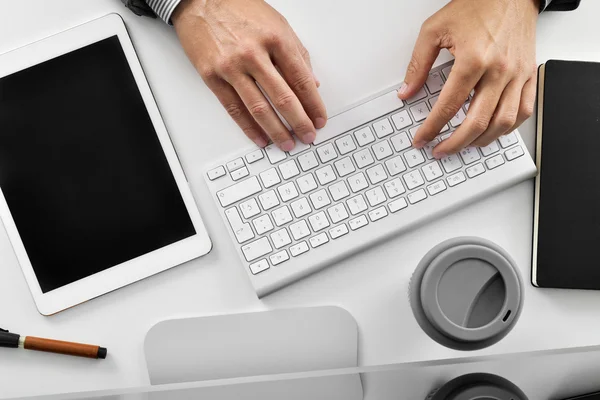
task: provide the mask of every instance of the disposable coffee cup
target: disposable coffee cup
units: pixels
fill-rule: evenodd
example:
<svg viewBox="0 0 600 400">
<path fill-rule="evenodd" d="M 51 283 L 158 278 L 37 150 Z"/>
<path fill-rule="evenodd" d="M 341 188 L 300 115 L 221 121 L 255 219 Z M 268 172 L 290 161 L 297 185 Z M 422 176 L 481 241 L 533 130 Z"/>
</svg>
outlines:
<svg viewBox="0 0 600 400">
<path fill-rule="evenodd" d="M 517 322 L 522 310 L 524 291 L 522 279 L 515 262 L 505 250 L 491 241 L 474 237 L 461 237 L 448 240 L 436 246 L 425 255 L 415 270 L 411 279 L 409 290 L 409 299 L 413 313 L 418 323 L 425 333 L 438 343 L 449 348 L 468 351 L 481 349 L 497 343 L 511 331 Z"/>
<path fill-rule="evenodd" d="M 429 394 L 425 400 L 528 400 L 525 394 L 515 385 L 511 382 L 503 378 L 496 375 L 481 373 L 475 373 L 457 377 Z"/>
</svg>

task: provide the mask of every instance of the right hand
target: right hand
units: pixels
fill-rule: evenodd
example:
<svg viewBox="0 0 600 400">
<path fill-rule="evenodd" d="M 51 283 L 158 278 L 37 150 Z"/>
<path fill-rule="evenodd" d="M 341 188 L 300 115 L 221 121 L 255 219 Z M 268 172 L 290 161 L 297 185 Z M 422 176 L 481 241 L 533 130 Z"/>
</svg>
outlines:
<svg viewBox="0 0 600 400">
<path fill-rule="evenodd" d="M 304 143 L 312 143 L 316 136 L 316 131 L 325 125 L 327 116 L 324 104 L 317 90 L 319 83 L 312 72 L 309 54 L 283 16 L 262 0 L 183 0 L 177 7 L 171 19 L 185 51 L 207 85 L 214 93 L 230 115 L 249 138 L 260 147 L 265 147 L 270 139 L 285 152 L 294 149 L 293 138 L 257 85 L 261 86 L 277 110 L 289 124 L 296 136 Z"/>
</svg>

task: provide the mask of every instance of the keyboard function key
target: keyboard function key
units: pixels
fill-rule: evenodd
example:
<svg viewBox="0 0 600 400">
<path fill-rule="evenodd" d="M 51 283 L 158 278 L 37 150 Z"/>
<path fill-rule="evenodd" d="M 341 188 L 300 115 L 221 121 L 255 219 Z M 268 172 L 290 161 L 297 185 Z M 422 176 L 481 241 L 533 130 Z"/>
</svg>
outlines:
<svg viewBox="0 0 600 400">
<path fill-rule="evenodd" d="M 309 218 L 309 222 L 314 232 L 318 232 L 330 226 L 329 222 L 324 212 L 322 211 L 320 212 L 310 216 Z"/>
<path fill-rule="evenodd" d="M 425 199 L 426 199 L 427 196 L 424 189 L 420 189 L 416 191 L 412 193 L 411 193 L 407 196 L 409 201 L 411 204 L 415 204 Z"/>
<path fill-rule="evenodd" d="M 511 161 L 522 156 L 523 156 L 524 152 L 521 146 L 515 146 L 505 152 L 505 155 L 508 161 Z"/>
<path fill-rule="evenodd" d="M 393 153 L 389 143 L 386 139 L 376 144 L 371 147 L 376 159 L 380 161 L 392 155 Z"/>
<path fill-rule="evenodd" d="M 411 140 L 406 132 L 403 132 L 398 134 L 391 137 L 392 146 L 393 146 L 396 152 L 399 152 L 409 148 L 413 145 L 412 144 Z"/>
<path fill-rule="evenodd" d="M 270 256 L 270 260 L 272 265 L 275 266 L 280 264 L 290 259 L 288 254 L 287 251 L 283 250 L 281 251 Z"/>
<path fill-rule="evenodd" d="M 364 146 L 375 141 L 375 138 L 370 127 L 366 126 L 354 132 L 355 137 L 359 146 Z"/>
<path fill-rule="evenodd" d="M 308 198 L 303 198 L 291 203 L 292 210 L 296 218 L 300 218 L 311 213 L 313 211 L 312 210 L 307 199 Z"/>
<path fill-rule="evenodd" d="M 319 165 L 316 157 L 314 152 L 310 151 L 299 156 L 298 159 L 300 166 L 304 172 L 305 172 L 317 167 Z"/>
<path fill-rule="evenodd" d="M 267 145 L 264 149 L 267 156 L 271 164 L 275 164 L 287 158 L 287 156 L 285 152 L 278 148 L 275 144 Z"/>
<path fill-rule="evenodd" d="M 287 231 L 288 230 L 284 228 L 270 234 L 270 237 L 273 244 L 276 249 L 279 249 L 291 243 L 292 242 L 290 237 Z"/>
<path fill-rule="evenodd" d="M 467 176 L 470 178 L 473 178 L 484 173 L 485 172 L 485 168 L 482 163 L 478 163 L 466 169 Z"/>
<path fill-rule="evenodd" d="M 431 94 L 439 93 L 442 89 L 444 84 L 443 78 L 439 72 L 433 72 L 431 73 L 430 73 L 427 79 L 426 84 L 427 88 Z"/>
<path fill-rule="evenodd" d="M 403 175 L 403 178 L 405 182 L 407 187 L 409 190 L 413 190 L 415 188 L 424 184 L 424 181 L 419 171 L 415 170 Z"/>
<path fill-rule="evenodd" d="M 428 190 L 430 196 L 433 196 L 442 192 L 446 190 L 447 188 L 446 184 L 442 181 L 439 181 L 427 186 L 427 192 Z"/>
<path fill-rule="evenodd" d="M 298 222 L 290 225 L 290 230 L 292 234 L 292 235 L 296 241 L 304 238 L 310 235 L 310 230 L 306 221 L 302 220 Z"/>
<path fill-rule="evenodd" d="M 327 243 L 329 240 L 326 233 L 324 232 L 320 234 L 310 238 L 310 242 L 312 247 L 315 248 Z"/>
<path fill-rule="evenodd" d="M 358 217 L 349 221 L 349 225 L 350 227 L 353 231 L 361 228 L 367 225 L 368 223 L 367 217 L 364 215 L 362 215 Z"/>
<path fill-rule="evenodd" d="M 386 198 L 382 188 L 379 186 L 365 192 L 365 194 L 371 207 L 374 207 L 386 201 Z"/>
<path fill-rule="evenodd" d="M 387 179 L 388 178 L 386 173 L 383 167 L 383 165 L 379 164 L 377 164 L 377 165 L 371 168 L 367 169 L 367 174 L 372 185 L 373 184 L 374 185 L 383 181 Z"/>
<path fill-rule="evenodd" d="M 425 102 L 422 102 L 411 107 L 410 110 L 413 117 L 416 122 L 420 122 L 426 119 L 429 114 L 430 110 Z"/>
<path fill-rule="evenodd" d="M 247 167 L 244 166 L 244 167 L 237 169 L 231 173 L 231 176 L 232 180 L 236 181 L 241 179 L 249 175 L 249 171 L 248 171 Z"/>
<path fill-rule="evenodd" d="M 359 194 L 359 195 L 353 197 L 347 200 L 346 203 L 352 215 L 356 215 L 364 211 L 368 208 L 364 198 L 363 196 Z"/>
<path fill-rule="evenodd" d="M 500 136 L 498 140 L 499 140 L 501 145 L 503 148 L 507 148 L 518 142 L 517 136 L 514 132 L 510 132 L 512 133 L 506 135 Z"/>
<path fill-rule="evenodd" d="M 374 163 L 374 160 L 369 149 L 367 148 L 354 153 L 353 157 L 354 157 L 356 163 L 359 168 L 363 168 Z"/>
<path fill-rule="evenodd" d="M 279 205 L 280 203 L 278 198 L 274 190 L 271 190 L 266 192 L 259 195 L 259 200 L 262 206 L 262 207 L 265 211 L 275 207 Z"/>
<path fill-rule="evenodd" d="M 309 249 L 308 244 L 304 241 L 294 245 L 289 248 L 290 252 L 293 257 L 296 257 L 308 251 Z"/>
<path fill-rule="evenodd" d="M 252 198 L 240 204 L 239 207 L 245 219 L 248 219 L 256 215 L 260 214 L 261 211 L 256 200 L 257 199 Z"/>
<path fill-rule="evenodd" d="M 281 197 L 282 201 L 286 202 L 297 197 L 299 195 L 297 190 L 293 182 L 289 182 L 277 188 L 277 189 Z"/>
<path fill-rule="evenodd" d="M 250 153 L 245 156 L 246 161 L 249 165 L 260 160 L 264 158 L 264 155 L 262 149 L 258 149 Z"/>
<path fill-rule="evenodd" d="M 217 197 L 222 207 L 226 207 L 238 201 L 246 198 L 261 191 L 262 189 L 258 180 L 255 176 L 250 178 L 217 192 Z"/>
<path fill-rule="evenodd" d="M 406 192 L 399 178 L 396 178 L 384 184 L 385 188 L 389 198 L 391 199 L 396 197 Z"/>
<path fill-rule="evenodd" d="M 390 176 L 394 176 L 400 173 L 405 171 L 407 169 L 400 155 L 395 157 L 386 161 L 385 164 L 390 175 Z"/>
<path fill-rule="evenodd" d="M 291 178 L 300 174 L 300 172 L 297 165 L 295 160 L 290 160 L 288 161 L 283 163 L 279 165 L 279 169 L 284 180 L 287 180 Z"/>
<path fill-rule="evenodd" d="M 221 177 L 225 176 L 226 174 L 225 168 L 223 166 L 219 166 L 207 172 L 208 179 L 212 181 Z"/>
<path fill-rule="evenodd" d="M 462 171 L 447 177 L 446 179 L 450 187 L 453 187 L 458 185 L 466 181 L 466 177 Z"/>
<path fill-rule="evenodd" d="M 407 207 L 408 205 L 405 199 L 404 198 L 400 198 L 389 203 L 388 207 L 391 213 L 394 213 Z"/>
<path fill-rule="evenodd" d="M 272 215 L 275 225 L 279 227 L 284 225 L 293 220 L 292 216 L 287 205 L 273 210 Z"/>
<path fill-rule="evenodd" d="M 377 221 L 387 216 L 388 214 L 387 209 L 383 206 L 369 212 L 369 217 L 373 223 L 374 222 Z"/>
<path fill-rule="evenodd" d="M 504 159 L 501 154 L 499 154 L 495 156 L 490 158 L 485 161 L 487 168 L 491 170 L 504 164 L 505 163 Z"/>
<path fill-rule="evenodd" d="M 347 234 L 349 231 L 346 225 L 342 224 L 331 229 L 330 228 L 329 233 L 332 239 L 334 239 L 334 240 Z"/>
<path fill-rule="evenodd" d="M 348 135 L 336 140 L 335 143 L 337 147 L 340 154 L 343 155 L 347 154 L 355 150 L 356 149 L 356 145 L 350 135 Z"/>
<path fill-rule="evenodd" d="M 471 146 L 465 148 L 460 151 L 460 155 L 465 165 L 468 165 L 476 161 L 480 160 L 481 157 L 480 157 L 479 153 L 475 147 Z"/>
<path fill-rule="evenodd" d="M 373 124 L 373 128 L 378 138 L 382 138 L 391 134 L 395 131 L 394 130 L 389 120 L 389 119 L 386 118 L 379 121 L 374 122 Z"/>
<path fill-rule="evenodd" d="M 315 210 L 317 210 L 331 204 L 331 201 L 325 189 L 322 189 L 314 193 L 309 196 L 313 206 Z"/>
<path fill-rule="evenodd" d="M 360 191 L 368 187 L 368 183 L 365 176 L 363 172 L 360 172 L 348 178 L 348 182 L 350 185 L 351 190 L 355 193 Z"/>
<path fill-rule="evenodd" d="M 420 164 L 424 163 L 425 159 L 420 149 L 412 149 L 404 154 L 404 156 L 406 160 L 409 167 L 409 168 L 413 168 Z"/>
<path fill-rule="evenodd" d="M 329 189 L 331 193 L 332 197 L 334 201 L 338 201 L 350 195 L 350 193 L 345 182 L 346 181 L 340 181 L 330 186 Z"/>
<path fill-rule="evenodd" d="M 270 268 L 270 267 L 266 259 L 263 259 L 259 261 L 250 265 L 249 267 L 253 275 L 256 275 Z"/>
<path fill-rule="evenodd" d="M 486 157 L 499 151 L 499 147 L 498 142 L 495 140 L 487 146 L 481 147 L 480 146 L 480 151 L 481 151 L 484 157 Z"/>
<path fill-rule="evenodd" d="M 267 254 L 272 252 L 272 248 L 267 238 L 263 237 L 253 242 L 243 245 L 241 249 L 247 261 L 250 262 L 255 260 Z"/>
<path fill-rule="evenodd" d="M 332 223 L 336 224 L 345 219 L 349 217 L 348 213 L 344 205 L 342 204 L 338 204 L 336 205 L 331 207 L 327 209 L 327 211 L 329 215 L 332 222 Z"/>
<path fill-rule="evenodd" d="M 232 172 L 244 166 L 245 165 L 243 160 L 241 159 L 243 158 L 238 158 L 234 160 L 227 163 L 227 168 L 229 172 Z"/>
<path fill-rule="evenodd" d="M 462 166 L 458 155 L 454 154 L 452 154 L 440 160 L 443 166 L 446 173 L 451 173 L 461 168 Z"/>
<path fill-rule="evenodd" d="M 317 153 L 322 163 L 326 163 L 336 158 L 337 158 L 337 154 L 335 150 L 334 146 L 331 142 L 317 148 Z"/>
<path fill-rule="evenodd" d="M 296 184 L 297 183 L 301 193 L 305 194 L 317 188 L 318 186 L 313 175 L 309 173 L 309 174 L 302 176 L 296 180 Z"/>
<path fill-rule="evenodd" d="M 408 105 L 409 104 L 412 104 L 423 99 L 427 97 L 427 94 L 424 87 L 420 87 L 422 88 L 412 97 L 407 100 Z"/>
<path fill-rule="evenodd" d="M 404 110 L 392 115 L 392 120 L 397 130 L 401 130 L 411 125 L 412 125 L 412 120 L 411 120 L 407 110 Z"/>
<path fill-rule="evenodd" d="M 435 161 L 426 165 L 421 168 L 425 176 L 426 180 L 430 182 L 436 179 L 437 179 L 443 175 L 443 173 L 437 161 Z"/>
<path fill-rule="evenodd" d="M 321 185 L 325 185 L 336 180 L 336 176 L 331 165 L 326 165 L 326 166 L 315 171 L 315 173 L 317 177 L 317 179 Z"/>
</svg>

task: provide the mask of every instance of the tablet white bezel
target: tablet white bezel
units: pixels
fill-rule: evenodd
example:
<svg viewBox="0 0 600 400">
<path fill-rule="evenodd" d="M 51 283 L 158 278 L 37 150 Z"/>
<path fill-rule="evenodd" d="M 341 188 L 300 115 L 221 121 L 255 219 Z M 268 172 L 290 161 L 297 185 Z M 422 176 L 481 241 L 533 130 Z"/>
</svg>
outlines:
<svg viewBox="0 0 600 400">
<path fill-rule="evenodd" d="M 43 315 L 50 315 L 117 289 L 208 253 L 212 246 L 182 168 L 148 84 L 123 21 L 117 14 L 111 14 L 4 54 L 0 56 L 0 78 L 57 57 L 107 38 L 117 35 L 145 104 L 174 177 L 196 231 L 195 235 L 141 256 L 75 282 L 43 294 L 3 193 L 0 188 L 0 215 L 38 309 Z"/>
</svg>

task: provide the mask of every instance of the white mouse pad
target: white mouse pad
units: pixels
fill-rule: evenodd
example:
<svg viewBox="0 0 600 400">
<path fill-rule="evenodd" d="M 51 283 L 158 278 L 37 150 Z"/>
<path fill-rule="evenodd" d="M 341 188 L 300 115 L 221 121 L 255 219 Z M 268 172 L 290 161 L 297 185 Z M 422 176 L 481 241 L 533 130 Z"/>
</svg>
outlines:
<svg viewBox="0 0 600 400">
<path fill-rule="evenodd" d="M 159 323 L 150 329 L 145 340 L 145 354 L 150 378 L 152 385 L 265 375 L 356 367 L 358 362 L 358 329 L 354 318 L 346 311 L 337 307 L 317 307 L 289 309 L 241 314 L 168 320 Z"/>
</svg>

